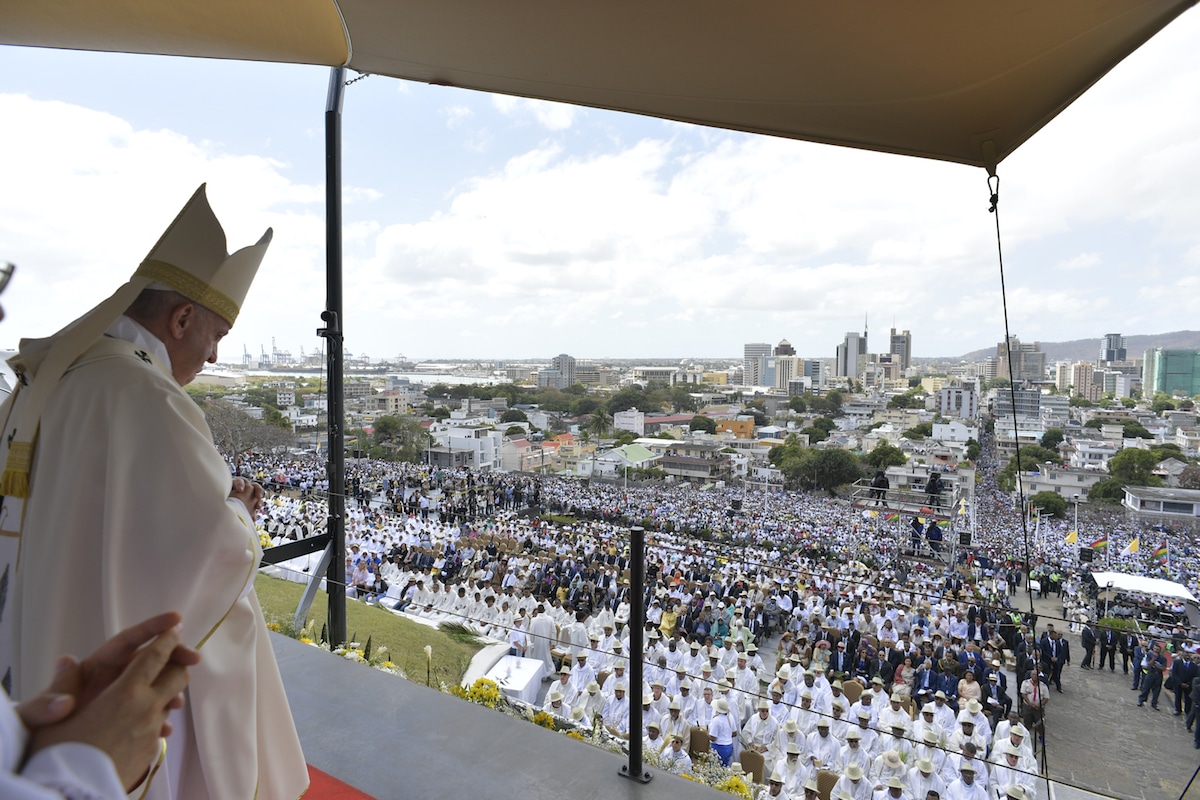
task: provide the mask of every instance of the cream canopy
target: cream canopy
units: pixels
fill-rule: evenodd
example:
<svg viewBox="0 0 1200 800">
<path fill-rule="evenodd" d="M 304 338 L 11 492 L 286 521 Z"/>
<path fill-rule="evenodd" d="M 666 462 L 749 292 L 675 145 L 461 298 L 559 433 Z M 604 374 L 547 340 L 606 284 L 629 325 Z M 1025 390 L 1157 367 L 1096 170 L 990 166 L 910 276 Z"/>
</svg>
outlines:
<svg viewBox="0 0 1200 800">
<path fill-rule="evenodd" d="M 547 0 L 126 0 L 6 0 L 0 6 L 0 43 L 49 47 L 347 66 L 356 70 L 412 80 L 631 112 L 705 125 L 964 163 L 991 169 L 1122 60 L 1197 0 L 1010 0 L 1003 2 L 860 0 L 675 0 L 602 0 L 596 3 Z"/>
</svg>

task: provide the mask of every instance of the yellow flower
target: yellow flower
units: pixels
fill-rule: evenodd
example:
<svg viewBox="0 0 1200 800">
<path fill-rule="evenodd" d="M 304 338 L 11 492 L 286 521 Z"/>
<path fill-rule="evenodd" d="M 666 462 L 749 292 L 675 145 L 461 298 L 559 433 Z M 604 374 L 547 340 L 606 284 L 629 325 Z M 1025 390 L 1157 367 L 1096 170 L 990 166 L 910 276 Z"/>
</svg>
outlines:
<svg viewBox="0 0 1200 800">
<path fill-rule="evenodd" d="M 281 629 L 280 624 L 276 622 L 267 623 L 267 629 L 278 633 Z"/>
<path fill-rule="evenodd" d="M 714 788 L 747 800 L 751 800 L 751 795 L 749 789 L 741 777 L 735 775 L 731 775 L 716 784 Z"/>
</svg>

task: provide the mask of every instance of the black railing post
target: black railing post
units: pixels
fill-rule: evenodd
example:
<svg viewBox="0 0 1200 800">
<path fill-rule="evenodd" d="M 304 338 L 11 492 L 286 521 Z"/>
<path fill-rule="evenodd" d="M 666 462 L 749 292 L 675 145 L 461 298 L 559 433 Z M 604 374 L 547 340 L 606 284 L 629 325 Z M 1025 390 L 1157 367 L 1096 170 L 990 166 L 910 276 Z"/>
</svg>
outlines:
<svg viewBox="0 0 1200 800">
<path fill-rule="evenodd" d="M 645 575 L 646 552 L 645 547 L 645 529 L 639 525 L 630 529 L 630 671 L 630 685 L 627 692 L 630 702 L 629 749 L 629 762 L 620 769 L 620 775 L 646 784 L 653 776 L 642 764 L 642 697 L 644 677 Z"/>
</svg>

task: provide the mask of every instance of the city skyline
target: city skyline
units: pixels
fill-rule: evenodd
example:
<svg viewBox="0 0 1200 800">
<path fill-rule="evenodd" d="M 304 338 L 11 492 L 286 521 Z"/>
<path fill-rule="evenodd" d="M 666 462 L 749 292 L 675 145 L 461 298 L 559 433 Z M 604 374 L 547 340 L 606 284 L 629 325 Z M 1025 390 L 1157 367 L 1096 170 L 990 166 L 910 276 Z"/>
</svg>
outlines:
<svg viewBox="0 0 1200 800">
<path fill-rule="evenodd" d="M 742 344 L 743 355 L 729 353 L 657 354 L 642 356 L 623 356 L 607 354 L 565 354 L 551 355 L 550 351 L 520 354 L 419 355 L 394 354 L 390 356 L 367 353 L 372 363 L 397 362 L 399 355 L 411 363 L 466 362 L 497 362 L 541 364 L 552 365 L 557 358 L 567 356 L 580 362 L 695 361 L 728 361 L 731 365 L 740 364 L 745 369 L 752 359 L 780 354 L 776 352 L 779 344 L 787 344 L 799 359 L 828 361 L 831 369 L 836 367 L 837 350 L 844 342 L 835 343 L 832 353 L 821 354 L 799 349 L 785 337 L 775 344 L 764 342 Z M 924 354 L 911 352 L 912 336 L 910 331 L 896 328 L 894 334 L 879 336 L 883 341 L 876 350 L 869 347 L 866 355 L 905 357 L 911 362 L 982 361 L 988 358 L 996 358 L 998 343 L 966 353 Z M 1163 332 L 1159 334 L 1101 334 L 1062 341 L 1023 342 L 1045 348 L 1084 345 L 1087 349 L 1105 352 L 1104 344 L 1113 336 L 1119 336 L 1122 342 L 1131 338 L 1144 338 L 1152 340 L 1179 334 L 1190 334 L 1187 344 L 1158 345 L 1127 349 L 1126 359 L 1141 360 L 1145 350 L 1155 348 L 1179 350 L 1200 349 L 1200 330 Z M 1083 356 L 1046 354 L 1046 365 L 1065 362 L 1117 360 Z M 264 345 L 259 348 L 250 348 L 245 354 L 253 362 L 268 362 L 272 353 L 272 346 Z M 245 363 L 244 357 L 222 348 L 220 363 L 229 365 Z M 278 353 L 295 361 L 300 360 L 301 353 L 272 342 Z M 310 358 L 324 356 L 321 350 L 305 348 L 303 354 Z M 348 350 L 346 355 L 357 360 L 363 354 Z M 749 348 L 758 346 L 752 358 Z M 881 349 L 886 342 L 892 350 Z"/>
<path fill-rule="evenodd" d="M 743 342 L 790 340 L 802 356 L 825 358 L 868 311 L 879 338 L 892 319 L 912 336 L 915 357 L 946 357 L 990 346 L 1004 338 L 994 229 L 984 172 L 963 166 L 736 133 L 629 115 L 371 77 L 348 88 L 344 123 L 346 347 L 379 358 L 514 358 L 565 351 L 581 357 L 652 358 L 659 353 L 736 355 Z M 322 116 L 328 72 L 319 68 L 0 47 L 0 142 L 10 157 L 0 161 L 1 258 L 18 263 L 2 345 L 54 332 L 123 283 L 195 186 L 204 180 L 234 248 L 255 240 L 269 224 L 275 241 L 222 357 L 232 363 L 277 339 L 286 350 L 317 349 L 324 285 Z M 1001 165 L 1000 205 L 1011 331 L 1025 341 L 1058 341 L 1110 330 L 1172 331 L 1194 327 L 1190 301 L 1200 289 L 1200 195 L 1200 106 L 1200 68 L 1190 51 L 1200 32 L 1200 14 L 1190 11 L 1137 51 Z"/>
</svg>

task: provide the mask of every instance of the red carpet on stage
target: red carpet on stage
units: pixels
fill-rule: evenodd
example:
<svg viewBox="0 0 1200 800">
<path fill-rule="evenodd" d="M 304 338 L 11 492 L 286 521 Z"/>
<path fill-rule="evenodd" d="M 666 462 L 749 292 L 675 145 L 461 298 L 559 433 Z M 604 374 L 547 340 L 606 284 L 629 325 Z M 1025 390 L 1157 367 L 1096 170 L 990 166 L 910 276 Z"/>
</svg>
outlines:
<svg viewBox="0 0 1200 800">
<path fill-rule="evenodd" d="M 369 795 L 345 783 L 334 778 L 308 764 L 308 769 L 310 777 L 310 787 L 304 796 L 304 800 L 376 800 Z"/>
</svg>

